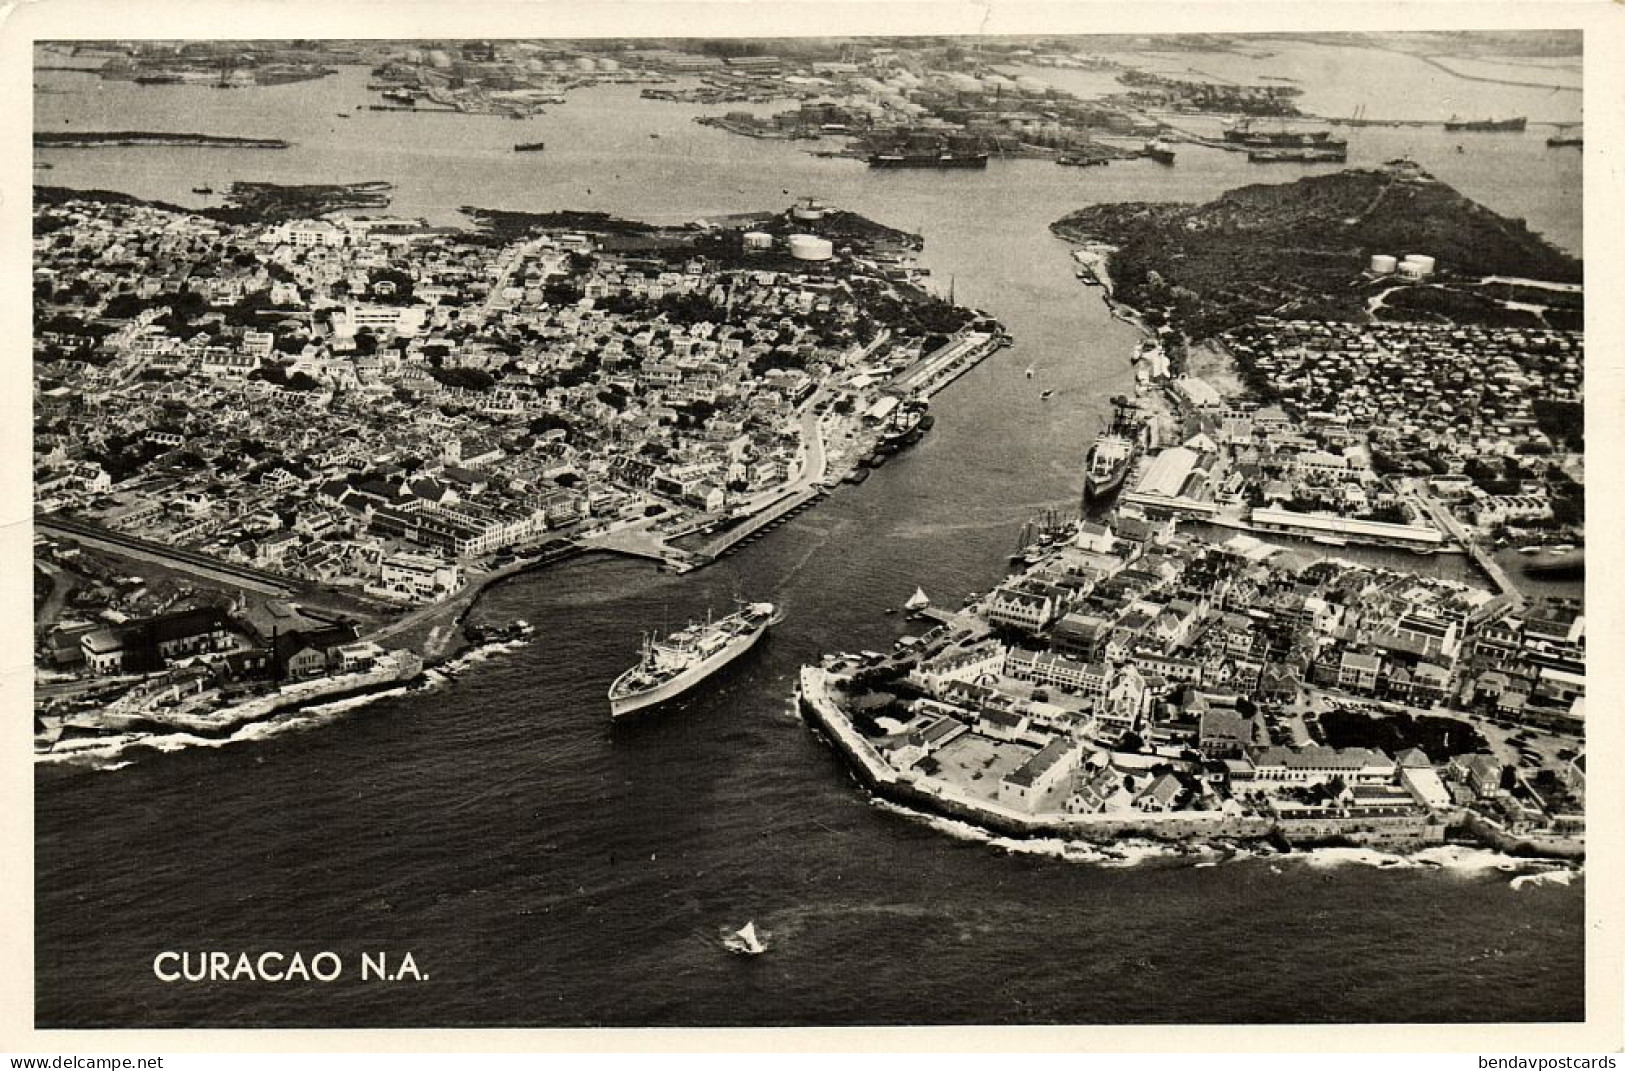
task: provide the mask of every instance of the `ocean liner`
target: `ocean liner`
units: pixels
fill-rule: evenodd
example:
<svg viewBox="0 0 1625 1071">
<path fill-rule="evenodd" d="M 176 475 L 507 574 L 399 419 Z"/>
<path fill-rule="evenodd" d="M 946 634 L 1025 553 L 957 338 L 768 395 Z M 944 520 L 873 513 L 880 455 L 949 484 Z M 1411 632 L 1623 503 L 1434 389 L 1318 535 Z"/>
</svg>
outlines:
<svg viewBox="0 0 1625 1071">
<path fill-rule="evenodd" d="M 689 625 L 662 640 L 646 639 L 640 661 L 617 678 L 608 692 L 612 718 L 619 718 L 677 697 L 747 651 L 776 620 L 773 603 L 751 603 L 736 613 L 717 621 Z"/>
</svg>

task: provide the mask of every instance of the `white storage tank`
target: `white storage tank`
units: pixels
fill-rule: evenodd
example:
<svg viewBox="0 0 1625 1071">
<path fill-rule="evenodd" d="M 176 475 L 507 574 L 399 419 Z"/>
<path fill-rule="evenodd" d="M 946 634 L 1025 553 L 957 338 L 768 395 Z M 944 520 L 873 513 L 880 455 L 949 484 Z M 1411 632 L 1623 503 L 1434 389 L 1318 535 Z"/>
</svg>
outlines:
<svg viewBox="0 0 1625 1071">
<path fill-rule="evenodd" d="M 754 231 L 744 233 L 744 247 L 749 250 L 765 250 L 772 248 L 772 236 L 766 232 Z"/>
<path fill-rule="evenodd" d="M 1397 266 L 1397 260 L 1393 255 L 1377 254 L 1371 257 L 1369 268 L 1371 273 L 1379 275 L 1393 274 Z"/>
<path fill-rule="evenodd" d="M 797 203 L 792 209 L 793 218 L 803 221 L 819 221 L 824 219 L 827 213 L 827 207 L 815 199 L 807 198 Z"/>
<path fill-rule="evenodd" d="M 795 259 L 806 261 L 826 261 L 833 257 L 833 245 L 829 240 L 806 234 L 796 234 L 789 237 L 789 251 Z"/>
<path fill-rule="evenodd" d="M 1435 257 L 1417 254 L 1409 254 L 1404 259 L 1404 263 L 1412 266 L 1417 274 L 1424 276 L 1433 274 L 1435 267 Z"/>
</svg>

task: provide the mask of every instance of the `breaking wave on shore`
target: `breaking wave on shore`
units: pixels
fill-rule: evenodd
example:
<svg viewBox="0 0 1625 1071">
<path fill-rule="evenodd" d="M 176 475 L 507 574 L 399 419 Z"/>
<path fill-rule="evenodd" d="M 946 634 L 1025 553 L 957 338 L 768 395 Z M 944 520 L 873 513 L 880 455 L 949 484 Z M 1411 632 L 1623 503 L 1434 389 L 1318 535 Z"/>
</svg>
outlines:
<svg viewBox="0 0 1625 1071">
<path fill-rule="evenodd" d="M 1357 866 L 1392 870 L 1437 871 L 1463 877 L 1487 877 L 1496 873 L 1513 874 L 1511 889 L 1542 883 L 1568 885 L 1584 871 L 1582 865 L 1561 860 L 1515 856 L 1493 850 L 1460 845 L 1441 845 L 1403 854 L 1359 847 L 1315 847 L 1282 852 L 1267 844 L 1220 840 L 1200 845 L 1176 844 L 1133 838 L 1107 843 L 1052 837 L 1023 838 L 1000 835 L 965 821 L 926 813 L 875 796 L 870 802 L 875 808 L 913 820 L 958 840 L 984 844 L 1012 854 L 1034 855 L 1109 868 L 1126 868 L 1157 862 L 1200 869 L 1264 858 L 1292 861 L 1317 869 Z M 1271 872 L 1281 874 L 1279 866 L 1272 865 Z"/>
<path fill-rule="evenodd" d="M 219 748 L 234 744 L 267 740 L 282 735 L 308 731 L 330 725 L 346 716 L 384 700 L 441 689 L 463 669 L 525 646 L 525 640 L 516 639 L 480 646 L 438 667 L 426 669 L 420 686 L 401 685 L 366 694 L 310 704 L 241 725 L 230 733 L 212 737 L 184 731 L 169 733 L 135 732 L 57 742 L 49 752 L 35 752 L 35 764 L 47 766 L 77 766 L 109 772 L 126 768 L 144 753 L 170 753 L 191 748 Z"/>
</svg>

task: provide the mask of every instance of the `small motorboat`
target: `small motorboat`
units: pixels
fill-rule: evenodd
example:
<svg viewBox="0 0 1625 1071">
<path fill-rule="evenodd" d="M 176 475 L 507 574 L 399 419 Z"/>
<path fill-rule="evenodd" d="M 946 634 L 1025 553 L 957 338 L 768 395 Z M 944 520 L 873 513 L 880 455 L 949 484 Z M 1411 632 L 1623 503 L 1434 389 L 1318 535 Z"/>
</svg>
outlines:
<svg viewBox="0 0 1625 1071">
<path fill-rule="evenodd" d="M 1048 400 L 1054 393 L 1054 389 L 1047 389 L 1042 391 L 1040 396 L 1041 400 Z"/>
</svg>

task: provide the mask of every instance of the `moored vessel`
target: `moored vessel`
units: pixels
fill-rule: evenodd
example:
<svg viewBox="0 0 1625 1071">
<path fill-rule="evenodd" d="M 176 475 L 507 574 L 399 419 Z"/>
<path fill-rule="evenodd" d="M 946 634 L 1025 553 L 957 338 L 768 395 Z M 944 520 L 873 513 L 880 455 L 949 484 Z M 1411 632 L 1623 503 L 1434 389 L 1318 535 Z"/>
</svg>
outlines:
<svg viewBox="0 0 1625 1071">
<path fill-rule="evenodd" d="M 886 453 L 895 452 L 918 441 L 930 427 L 924 401 L 911 401 L 897 407 L 882 427 L 876 449 Z"/>
<path fill-rule="evenodd" d="M 718 621 L 690 625 L 661 640 L 646 639 L 639 662 L 616 678 L 608 693 L 612 718 L 619 718 L 657 705 L 681 695 L 751 648 L 777 617 L 773 603 L 755 602 Z"/>
<path fill-rule="evenodd" d="M 1143 148 L 1144 155 L 1158 163 L 1171 166 L 1175 160 L 1175 152 L 1171 146 L 1159 140 L 1154 140 L 1146 143 Z"/>
<path fill-rule="evenodd" d="M 1528 118 L 1520 116 L 1503 119 L 1463 120 L 1453 117 L 1444 123 L 1444 130 L 1449 131 L 1482 132 L 1521 132 L 1525 130 Z"/>
<path fill-rule="evenodd" d="M 1109 496 L 1121 487 L 1145 440 L 1145 424 L 1138 414 L 1138 405 L 1124 396 L 1113 396 L 1114 413 L 1112 422 L 1094 441 L 1086 458 L 1084 484 L 1085 498 L 1100 499 Z"/>
<path fill-rule="evenodd" d="M 974 139 L 963 137 L 953 138 L 921 132 L 906 132 L 875 146 L 867 158 L 869 166 L 875 168 L 985 169 L 988 163 L 989 153 Z"/>
</svg>

